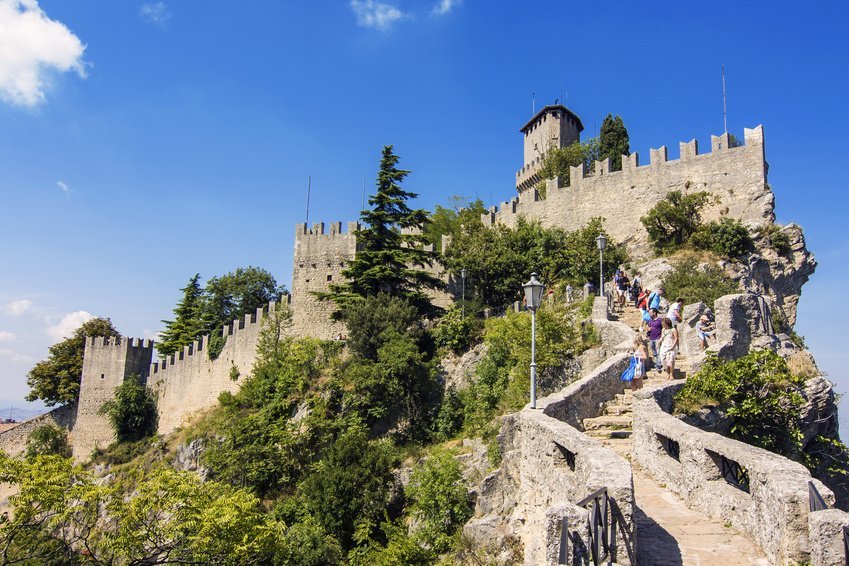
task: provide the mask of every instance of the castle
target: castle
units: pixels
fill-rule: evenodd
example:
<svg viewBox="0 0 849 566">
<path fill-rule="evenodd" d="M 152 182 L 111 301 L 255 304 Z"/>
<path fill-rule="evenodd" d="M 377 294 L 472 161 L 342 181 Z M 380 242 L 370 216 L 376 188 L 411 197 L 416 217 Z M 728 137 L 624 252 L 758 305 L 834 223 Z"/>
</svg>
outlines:
<svg viewBox="0 0 849 566">
<path fill-rule="evenodd" d="M 611 171 L 610 160 L 598 161 L 589 173 L 581 166 L 571 168 L 569 186 L 562 186 L 558 179 L 548 181 L 545 199 L 535 187 L 541 180 L 539 173 L 545 148 L 562 147 L 579 140 L 583 126 L 579 117 L 563 105 L 547 105 L 520 129 L 524 136 L 524 164 L 515 176 L 519 195 L 482 215 L 483 224 L 513 226 L 519 216 L 540 221 L 543 225 L 577 229 L 594 217 L 603 216 L 610 236 L 627 244 L 636 257 L 647 250 L 646 234 L 635 211 L 647 211 L 671 190 L 706 191 L 719 198 L 703 211 L 707 220 L 726 215 L 754 225 L 773 221 L 773 195 L 766 181 L 767 167 L 764 156 L 764 136 L 762 126 L 745 130 L 743 146 L 732 147 L 730 135 L 711 136 L 711 153 L 700 154 L 696 140 L 680 144 L 680 159 L 669 161 L 665 145 L 650 151 L 650 163 L 641 166 L 637 152 L 623 158 L 621 171 Z M 23 452 L 29 432 L 49 422 L 68 429 L 75 459 L 86 460 L 95 448 L 108 446 L 114 438 L 106 417 L 98 413 L 116 387 L 133 374 L 141 377 L 157 396 L 160 433 L 166 434 L 180 427 L 193 413 L 215 405 L 220 392 L 237 390 L 245 376 L 252 371 L 262 320 L 280 306 L 273 303 L 221 328 L 228 341 L 215 361 L 207 357 L 208 336 L 157 362 L 153 362 L 154 345 L 145 339 L 89 337 L 86 343 L 79 403 L 63 406 L 0 434 L 0 448 L 13 455 Z M 343 271 L 356 252 L 357 222 L 349 222 L 344 232 L 342 222 L 296 225 L 293 266 L 292 294 L 284 297 L 292 316 L 289 332 L 293 335 L 332 339 L 345 331 L 342 325 L 329 319 L 333 304 L 319 301 L 314 294 L 341 280 Z M 452 298 L 444 294 L 434 298 L 446 305 Z M 433 273 L 445 277 L 439 266 L 433 266 Z"/>
</svg>

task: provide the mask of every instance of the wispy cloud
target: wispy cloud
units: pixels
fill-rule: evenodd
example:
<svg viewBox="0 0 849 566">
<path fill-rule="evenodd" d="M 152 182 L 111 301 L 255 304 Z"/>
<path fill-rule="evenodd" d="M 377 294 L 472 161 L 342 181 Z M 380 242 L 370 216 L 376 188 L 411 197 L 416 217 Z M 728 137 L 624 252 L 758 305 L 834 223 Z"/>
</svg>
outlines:
<svg viewBox="0 0 849 566">
<path fill-rule="evenodd" d="M 74 71 L 82 78 L 86 77 L 85 64 L 82 58 L 85 47 L 78 38 L 62 23 L 49 18 L 39 6 L 37 0 L 0 0 L 0 69 L 0 99 L 14 105 L 34 107 L 45 101 L 52 73 Z"/>
<path fill-rule="evenodd" d="M 358 25 L 381 30 L 388 30 L 393 24 L 405 15 L 393 5 L 372 0 L 351 0 L 350 4 L 351 8 L 356 16 Z"/>
<path fill-rule="evenodd" d="M 58 342 L 72 335 L 74 331 L 78 328 L 85 322 L 93 318 L 91 314 L 86 311 L 81 310 L 66 314 L 62 318 L 57 324 L 48 325 L 45 329 L 45 333 L 56 342 Z"/>
<path fill-rule="evenodd" d="M 462 4 L 462 0 L 439 0 L 432 10 L 431 14 L 437 16 L 446 15 L 454 9 Z"/>
<path fill-rule="evenodd" d="M 0 358 L 14 363 L 31 363 L 35 360 L 29 356 L 22 354 L 20 354 L 10 349 L 6 348 L 0 348 Z"/>
<path fill-rule="evenodd" d="M 143 20 L 161 27 L 164 27 L 171 18 L 171 13 L 165 3 L 160 1 L 161 2 L 152 2 L 142 4 L 139 11 L 139 17 Z"/>
<path fill-rule="evenodd" d="M 24 313 L 30 309 L 32 305 L 32 301 L 25 299 L 21 299 L 19 300 L 14 300 L 9 302 L 4 305 L 2 310 L 6 313 L 13 316 L 19 316 Z"/>
<path fill-rule="evenodd" d="M 0 342 L 9 342 L 14 341 L 16 340 L 16 336 L 14 333 L 6 331 L 0 331 Z"/>
<path fill-rule="evenodd" d="M 72 191 L 68 185 L 65 182 L 61 181 L 57 181 L 57 185 L 62 192 L 69 198 L 72 192 Z"/>
</svg>

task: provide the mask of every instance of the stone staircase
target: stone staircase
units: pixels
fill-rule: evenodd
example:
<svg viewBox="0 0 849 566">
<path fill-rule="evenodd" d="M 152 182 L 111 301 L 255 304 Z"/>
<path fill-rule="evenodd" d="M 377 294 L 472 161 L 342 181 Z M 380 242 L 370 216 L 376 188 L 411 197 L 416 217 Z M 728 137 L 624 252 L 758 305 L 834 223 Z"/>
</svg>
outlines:
<svg viewBox="0 0 849 566">
<path fill-rule="evenodd" d="M 637 530 L 637 565 L 642 566 L 679 566 L 684 565 L 705 566 L 719 564 L 726 566 L 748 565 L 757 566 L 769 566 L 769 562 L 757 546 L 732 529 L 686 506 L 680 499 L 632 462 Z M 586 434 L 596 439 L 630 462 L 632 445 L 633 393 L 629 387 L 623 387 L 623 391 L 605 405 L 599 416 L 582 420 Z M 624 312 L 619 313 L 619 320 L 636 330 L 640 324 L 640 312 L 631 306 L 626 306 Z M 675 380 L 685 380 L 692 372 L 688 359 L 680 355 L 676 359 Z M 665 375 L 651 369 L 643 383 L 645 389 L 668 383 Z"/>
</svg>

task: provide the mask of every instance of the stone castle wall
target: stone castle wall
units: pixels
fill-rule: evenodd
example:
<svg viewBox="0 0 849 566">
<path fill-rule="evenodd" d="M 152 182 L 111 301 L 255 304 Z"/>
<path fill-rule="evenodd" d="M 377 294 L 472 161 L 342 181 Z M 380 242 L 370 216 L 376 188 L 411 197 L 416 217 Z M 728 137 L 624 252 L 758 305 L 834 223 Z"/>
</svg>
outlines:
<svg viewBox="0 0 849 566">
<path fill-rule="evenodd" d="M 77 407 L 76 403 L 69 404 L 58 407 L 46 413 L 25 421 L 7 430 L 0 433 L 0 449 L 10 456 L 17 457 L 25 453 L 28 440 L 31 434 L 38 428 L 45 426 L 54 426 L 68 430 L 72 430 L 76 421 Z"/>
<path fill-rule="evenodd" d="M 514 227 L 519 216 L 540 221 L 545 227 L 560 227 L 570 230 L 581 228 L 593 217 L 601 216 L 605 218 L 604 226 L 615 240 L 626 243 L 637 255 L 648 250 L 647 234 L 639 218 L 674 189 L 687 193 L 706 191 L 719 198 L 719 202 L 710 204 L 703 210 L 703 219 L 707 221 L 727 216 L 746 222 L 760 224 L 774 221 L 774 197 L 767 183 L 763 127 L 759 126 L 753 129 L 745 129 L 743 146 L 731 147 L 729 135 L 711 136 L 711 153 L 699 154 L 697 140 L 680 144 L 680 159 L 668 161 L 666 146 L 650 151 L 650 165 L 640 166 L 638 153 L 623 157 L 621 171 L 611 172 L 609 160 L 596 162 L 593 172 L 586 174 L 582 165 L 570 169 L 571 185 L 557 188 L 557 183 L 549 181 L 546 198 L 542 200 L 536 190 L 527 190 L 481 217 L 485 225 L 502 224 Z"/>
</svg>

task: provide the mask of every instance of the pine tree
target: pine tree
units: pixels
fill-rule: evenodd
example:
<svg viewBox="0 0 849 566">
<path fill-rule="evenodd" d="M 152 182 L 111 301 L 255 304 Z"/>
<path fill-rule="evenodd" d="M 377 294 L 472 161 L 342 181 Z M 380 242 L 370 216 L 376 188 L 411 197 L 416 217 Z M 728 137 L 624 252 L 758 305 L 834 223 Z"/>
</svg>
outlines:
<svg viewBox="0 0 849 566">
<path fill-rule="evenodd" d="M 621 160 L 623 155 L 630 155 L 629 137 L 627 130 L 621 117 L 617 115 L 615 118 L 609 113 L 605 118 L 600 129 L 599 140 L 599 151 L 600 155 L 599 159 L 609 158 L 612 170 L 621 170 L 622 166 Z"/>
<path fill-rule="evenodd" d="M 429 239 L 421 232 L 428 220 L 426 211 L 422 209 L 411 209 L 406 202 L 419 195 L 403 190 L 400 185 L 410 171 L 397 169 L 398 157 L 391 146 L 384 146 L 376 184 L 376 193 L 368 199 L 372 209 L 362 210 L 360 217 L 364 227 L 356 232 L 357 244 L 356 256 L 341 274 L 349 280 L 344 284 L 331 286 L 330 292 L 320 296 L 336 301 L 339 310 L 333 315 L 338 318 L 342 317 L 347 306 L 354 301 L 384 293 L 405 298 L 411 302 L 423 316 L 432 315 L 438 312 L 425 293 L 424 289 L 440 289 L 443 285 L 441 280 L 424 270 L 435 261 L 435 253 L 422 249 Z"/>
<path fill-rule="evenodd" d="M 183 296 L 174 310 L 175 317 L 173 321 L 163 320 L 165 327 L 156 346 L 158 353 L 163 356 L 169 355 L 181 349 L 186 345 L 199 338 L 207 332 L 207 322 L 205 318 L 204 292 L 199 282 L 200 274 L 191 277 L 186 287 L 182 288 Z"/>
</svg>

